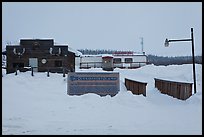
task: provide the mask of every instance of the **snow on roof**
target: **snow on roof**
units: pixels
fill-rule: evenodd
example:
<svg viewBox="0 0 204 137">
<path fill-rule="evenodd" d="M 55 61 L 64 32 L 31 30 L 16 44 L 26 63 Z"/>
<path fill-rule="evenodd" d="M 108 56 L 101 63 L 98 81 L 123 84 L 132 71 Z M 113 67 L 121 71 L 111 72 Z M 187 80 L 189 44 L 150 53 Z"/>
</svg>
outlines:
<svg viewBox="0 0 204 137">
<path fill-rule="evenodd" d="M 168 76 L 167 78 L 167 76 L 163 77 L 159 76 L 161 77 L 155 77 L 155 79 L 157 79 L 167 81 L 180 83 L 184 83 L 193 84 L 193 81 L 188 79 L 184 79 L 181 75 L 181 77 L 172 77 Z"/>
<path fill-rule="evenodd" d="M 81 56 L 84 57 L 103 57 L 101 58 L 106 57 L 113 57 L 113 55 L 111 54 L 102 54 L 92 55 L 88 55 L 84 54 L 86 55 L 82 54 Z"/>
<path fill-rule="evenodd" d="M 113 55 L 111 54 L 101 54 L 102 58 L 105 57 L 112 57 L 113 59 Z"/>
<path fill-rule="evenodd" d="M 70 51 L 74 53 L 75 53 L 76 56 L 81 56 L 83 54 L 81 52 L 72 48 L 68 46 L 68 51 Z"/>
<path fill-rule="evenodd" d="M 97 54 L 99 55 L 94 55 L 82 54 L 81 57 L 101 57 L 101 55 Z"/>
<path fill-rule="evenodd" d="M 114 52 L 113 55 L 116 56 L 127 56 L 140 55 L 145 55 L 145 52 L 142 53 L 140 52 L 126 51 L 117 51 L 119 52 Z"/>
</svg>

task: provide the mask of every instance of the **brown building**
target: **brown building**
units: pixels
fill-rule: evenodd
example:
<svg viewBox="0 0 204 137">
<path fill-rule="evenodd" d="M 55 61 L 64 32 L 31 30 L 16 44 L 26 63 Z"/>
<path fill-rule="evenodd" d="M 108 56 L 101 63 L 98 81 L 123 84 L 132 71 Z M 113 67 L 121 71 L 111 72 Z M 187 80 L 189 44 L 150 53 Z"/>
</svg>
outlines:
<svg viewBox="0 0 204 137">
<path fill-rule="evenodd" d="M 74 52 L 68 50 L 68 45 L 54 45 L 54 40 L 52 39 L 21 39 L 20 41 L 20 45 L 7 45 L 6 48 L 6 55 L 7 61 L 6 66 L 7 74 L 15 72 L 16 70 L 17 69 L 23 72 L 27 70 L 27 68 L 32 67 L 34 72 L 45 72 L 49 70 L 49 72 L 57 72 L 62 73 L 64 69 L 65 73 L 71 71 L 71 72 L 75 71 L 75 53 L 72 53 Z"/>
</svg>

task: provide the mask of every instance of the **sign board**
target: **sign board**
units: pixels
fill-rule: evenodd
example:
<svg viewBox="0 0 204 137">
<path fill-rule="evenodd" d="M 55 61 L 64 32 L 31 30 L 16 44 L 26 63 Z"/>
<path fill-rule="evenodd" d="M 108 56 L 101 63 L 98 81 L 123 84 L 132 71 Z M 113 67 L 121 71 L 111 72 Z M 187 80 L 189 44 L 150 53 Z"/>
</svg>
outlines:
<svg viewBox="0 0 204 137">
<path fill-rule="evenodd" d="M 70 72 L 69 74 L 68 72 L 67 94 L 70 95 L 80 95 L 88 93 L 95 93 L 102 96 L 109 95 L 113 96 L 117 94 L 119 90 L 119 73 L 105 72 Z"/>
</svg>

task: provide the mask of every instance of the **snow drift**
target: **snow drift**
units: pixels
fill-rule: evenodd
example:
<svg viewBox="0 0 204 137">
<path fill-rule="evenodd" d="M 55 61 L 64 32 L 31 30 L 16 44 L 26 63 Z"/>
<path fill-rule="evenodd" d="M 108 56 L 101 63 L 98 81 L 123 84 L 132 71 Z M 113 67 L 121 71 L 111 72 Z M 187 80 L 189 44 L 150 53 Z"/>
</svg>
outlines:
<svg viewBox="0 0 204 137">
<path fill-rule="evenodd" d="M 112 97 L 108 95 L 104 97 L 91 93 L 79 96 L 71 96 L 67 95 L 67 78 L 57 73 L 50 73 L 50 77 L 47 77 L 46 73 L 34 73 L 33 78 L 30 71 L 19 73 L 16 77 L 14 73 L 10 74 L 6 74 L 4 69 L 2 69 L 3 76 L 2 79 L 2 134 L 6 135 L 10 134 L 17 135 L 31 134 L 29 135 L 46 135 L 50 134 L 61 135 L 75 134 L 90 135 L 110 135 L 115 134 L 119 135 L 123 134 L 128 135 L 186 135 L 191 134 L 202 135 L 202 65 L 196 64 L 197 88 L 197 93 L 192 95 L 190 98 L 185 101 L 179 100 L 170 96 L 162 94 L 154 87 L 154 77 L 159 77 L 172 80 L 178 80 L 190 82 L 193 82 L 192 75 L 192 65 L 179 65 L 161 66 L 147 65 L 138 69 L 115 69 L 114 72 L 120 72 L 120 91 L 116 96 Z M 134 95 L 124 87 L 124 78 L 128 78 L 139 81 L 148 83 L 146 97 L 142 95 Z M 78 72 L 102 72 L 102 69 L 77 69 Z"/>
</svg>

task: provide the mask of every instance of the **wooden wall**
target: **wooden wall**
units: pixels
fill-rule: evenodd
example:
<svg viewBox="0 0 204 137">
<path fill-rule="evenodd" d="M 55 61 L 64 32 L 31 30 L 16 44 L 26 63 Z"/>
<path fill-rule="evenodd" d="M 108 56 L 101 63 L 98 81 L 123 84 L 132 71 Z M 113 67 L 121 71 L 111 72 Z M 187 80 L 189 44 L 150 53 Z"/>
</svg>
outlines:
<svg viewBox="0 0 204 137">
<path fill-rule="evenodd" d="M 37 58 L 38 62 L 38 70 L 39 72 L 43 72 L 48 71 L 48 69 L 52 72 L 63 72 L 63 68 L 65 68 L 66 72 L 75 70 L 75 53 L 68 51 L 68 46 L 66 45 L 53 45 L 53 40 L 27 40 L 23 40 L 19 43 L 23 45 L 14 45 L 10 46 L 10 45 L 6 47 L 7 65 L 7 73 L 11 73 L 15 72 L 15 63 L 23 63 L 24 65 L 19 67 L 20 72 L 21 71 L 26 71 L 26 69 L 22 67 L 28 67 L 29 65 L 29 58 Z M 61 61 L 63 65 L 59 66 L 56 66 L 56 61 Z M 46 59 L 46 63 L 44 64 L 42 63 L 42 59 Z M 52 54 L 50 54 L 50 48 L 52 48 Z M 59 47 L 60 49 L 60 55 L 59 52 Z"/>
</svg>

